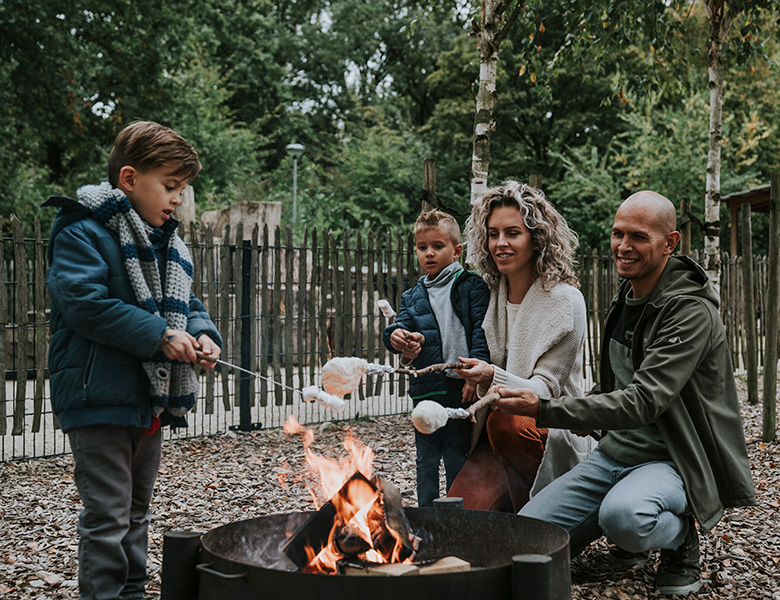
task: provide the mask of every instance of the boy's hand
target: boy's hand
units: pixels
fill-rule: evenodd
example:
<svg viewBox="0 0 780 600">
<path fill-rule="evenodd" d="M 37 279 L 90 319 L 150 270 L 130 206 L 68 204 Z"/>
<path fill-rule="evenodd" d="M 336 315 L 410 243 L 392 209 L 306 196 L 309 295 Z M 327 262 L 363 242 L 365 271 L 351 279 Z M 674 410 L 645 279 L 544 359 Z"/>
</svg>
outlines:
<svg viewBox="0 0 780 600">
<path fill-rule="evenodd" d="M 187 363 L 193 363 L 197 362 L 196 350 L 200 350 L 200 345 L 194 337 L 185 331 L 180 330 L 168 329 L 160 345 L 160 350 L 168 359 Z"/>
<path fill-rule="evenodd" d="M 423 334 L 416 332 L 409 332 L 399 328 L 393 331 L 390 337 L 391 344 L 395 350 L 401 353 L 404 358 L 409 359 L 413 359 L 418 356 L 425 341 Z"/>
<path fill-rule="evenodd" d="M 198 342 L 200 345 L 200 353 L 203 355 L 208 356 L 210 360 L 202 359 L 198 360 L 197 362 L 200 367 L 207 370 L 212 369 L 217 365 L 216 361 L 221 355 L 221 349 L 207 334 L 203 334 L 198 338 Z"/>
<path fill-rule="evenodd" d="M 465 404 L 469 404 L 475 401 L 477 397 L 477 393 L 476 386 L 466 381 L 463 388 L 462 395 L 462 402 Z"/>
</svg>

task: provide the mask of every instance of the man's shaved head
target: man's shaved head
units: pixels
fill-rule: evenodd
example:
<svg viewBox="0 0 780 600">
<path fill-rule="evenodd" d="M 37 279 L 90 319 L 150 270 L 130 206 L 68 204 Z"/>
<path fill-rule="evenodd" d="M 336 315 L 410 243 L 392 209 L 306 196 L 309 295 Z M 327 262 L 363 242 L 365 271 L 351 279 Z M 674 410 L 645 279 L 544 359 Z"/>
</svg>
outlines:
<svg viewBox="0 0 780 600">
<path fill-rule="evenodd" d="M 676 211 L 674 205 L 664 196 L 653 191 L 645 190 L 633 194 L 621 204 L 616 214 L 612 230 L 611 245 L 618 273 L 622 277 L 630 281 L 633 289 L 634 298 L 641 298 L 653 290 L 673 251 L 680 238 L 680 234 L 676 230 Z"/>
<path fill-rule="evenodd" d="M 664 235 L 676 230 L 676 209 L 672 202 L 664 196 L 656 192 L 648 190 L 644 190 L 635 193 L 630 196 L 623 202 L 618 210 L 625 208 L 634 208 L 640 206 L 644 208 L 652 219 L 652 224 L 658 231 Z"/>
</svg>

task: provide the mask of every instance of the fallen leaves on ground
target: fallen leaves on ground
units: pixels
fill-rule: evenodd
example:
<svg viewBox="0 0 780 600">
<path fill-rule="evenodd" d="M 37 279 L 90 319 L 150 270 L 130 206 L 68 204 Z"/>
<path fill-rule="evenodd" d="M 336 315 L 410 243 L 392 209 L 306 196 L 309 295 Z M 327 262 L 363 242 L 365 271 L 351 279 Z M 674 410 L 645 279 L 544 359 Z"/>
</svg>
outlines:
<svg viewBox="0 0 780 600">
<path fill-rule="evenodd" d="M 301 475 L 306 470 L 301 439 L 278 430 L 270 430 L 167 442 L 153 500 L 149 547 L 149 598 L 159 598 L 163 533 L 170 530 L 206 531 L 229 522 L 276 513 L 313 509 L 312 500 Z M 0 596 L 23 600 L 35 598 L 77 599 L 77 521 L 81 503 L 72 477 L 71 456 L 0 463 Z M 701 537 L 702 567 L 706 585 L 689 599 L 736 600 L 780 599 L 780 472 L 780 443 L 761 441 L 761 407 L 742 406 L 751 464 L 759 501 L 758 506 L 730 509 L 714 530 Z M 375 471 L 399 486 L 405 506 L 416 505 L 414 434 L 407 414 L 346 423 L 315 425 L 314 452 L 330 457 L 343 456 L 342 442 L 348 429 L 375 451 Z M 652 584 L 658 553 L 647 563 L 629 569 L 612 565 L 605 559 L 607 546 L 601 539 L 572 561 L 572 599 L 577 600 L 609 598 L 628 600 L 659 597 Z"/>
</svg>

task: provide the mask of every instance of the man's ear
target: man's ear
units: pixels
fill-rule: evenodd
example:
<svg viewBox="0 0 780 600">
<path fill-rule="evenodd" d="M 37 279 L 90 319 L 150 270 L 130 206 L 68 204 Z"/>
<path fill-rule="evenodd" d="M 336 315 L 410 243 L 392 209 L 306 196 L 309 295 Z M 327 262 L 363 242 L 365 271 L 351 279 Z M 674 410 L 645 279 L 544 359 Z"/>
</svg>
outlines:
<svg viewBox="0 0 780 600">
<path fill-rule="evenodd" d="M 133 166 L 123 166 L 120 170 L 118 178 L 118 187 L 124 191 L 132 191 L 135 184 L 138 172 Z"/>
<path fill-rule="evenodd" d="M 676 231 L 672 231 L 667 235 L 665 249 L 665 254 L 672 254 L 675 248 L 679 242 L 681 238 L 680 232 Z"/>
</svg>

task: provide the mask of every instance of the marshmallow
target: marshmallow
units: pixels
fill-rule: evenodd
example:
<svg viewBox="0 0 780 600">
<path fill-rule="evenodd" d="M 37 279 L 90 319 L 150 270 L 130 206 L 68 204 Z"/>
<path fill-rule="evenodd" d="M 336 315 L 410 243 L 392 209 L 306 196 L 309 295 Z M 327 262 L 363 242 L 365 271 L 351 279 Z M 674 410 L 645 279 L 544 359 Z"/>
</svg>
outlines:
<svg viewBox="0 0 780 600">
<path fill-rule="evenodd" d="M 419 402 L 412 412 L 412 422 L 415 428 L 421 433 L 426 434 L 430 434 L 445 426 L 448 420 L 448 413 L 446 408 L 437 402 L 427 400 Z"/>
<path fill-rule="evenodd" d="M 395 311 L 392 308 L 387 300 L 382 299 L 377 302 L 377 306 L 380 310 L 385 318 L 389 320 L 394 318 L 396 315 Z"/>
<path fill-rule="evenodd" d="M 345 407 L 345 401 L 338 396 L 330 394 L 324 391 L 320 391 L 317 396 L 316 400 L 320 405 L 333 410 L 340 413 Z"/>
<path fill-rule="evenodd" d="M 329 360 L 322 368 L 322 388 L 329 394 L 333 394 L 342 397 L 356 391 L 365 372 L 368 364 L 365 360 L 355 357 L 337 357 Z"/>
<path fill-rule="evenodd" d="M 320 390 L 317 386 L 306 386 L 301 391 L 302 395 L 305 402 L 309 402 L 317 400 L 317 397 Z"/>
</svg>

